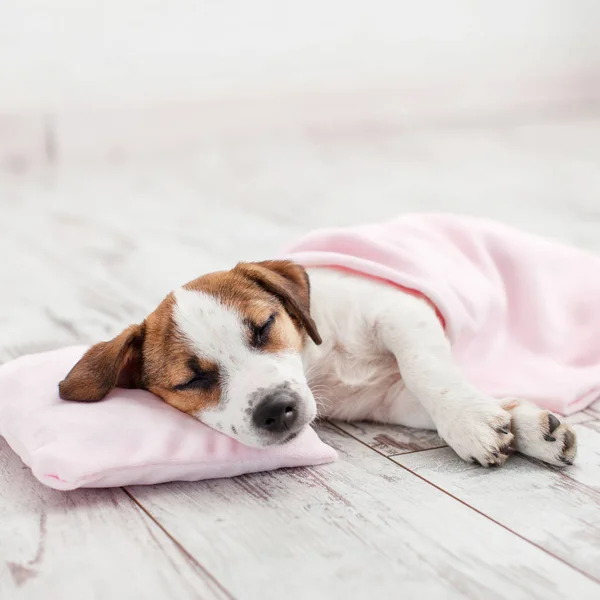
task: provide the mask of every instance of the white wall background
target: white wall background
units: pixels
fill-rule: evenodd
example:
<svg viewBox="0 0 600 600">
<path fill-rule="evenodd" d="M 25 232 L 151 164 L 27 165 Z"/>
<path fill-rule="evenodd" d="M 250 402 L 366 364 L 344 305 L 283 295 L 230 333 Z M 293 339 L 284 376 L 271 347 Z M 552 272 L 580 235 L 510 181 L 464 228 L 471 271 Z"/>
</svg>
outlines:
<svg viewBox="0 0 600 600">
<path fill-rule="evenodd" d="M 539 84 L 539 94 L 570 72 L 574 90 L 555 90 L 564 96 L 598 92 L 597 76 L 600 64 L 600 3 L 594 0 L 504 0 L 498 3 L 475 0 L 379 0 L 306 0 L 292 3 L 279 0 L 227 0 L 221 1 L 167 0 L 4 0 L 0 5 L 0 107 L 4 110 L 41 109 L 147 101 L 162 102 L 248 89 L 252 91 L 293 90 L 320 86 L 394 86 L 425 91 L 455 84 L 474 95 L 485 95 L 486 84 L 518 82 L 532 94 Z"/>
<path fill-rule="evenodd" d="M 60 124 L 67 148 L 73 133 L 89 127 L 91 137 L 127 127 L 138 118 L 179 131 L 208 128 L 216 123 L 286 123 L 291 117 L 319 121 L 321 126 L 336 120 L 400 121 L 451 117 L 594 103 L 600 101 L 600 3 L 596 0 L 379 0 L 305 0 L 296 3 L 279 0 L 1 0 L 0 5 L 0 138 L 43 136 L 44 119 Z M 105 116 L 116 109 L 121 117 Z M 102 110 L 102 118 L 88 116 Z"/>
</svg>

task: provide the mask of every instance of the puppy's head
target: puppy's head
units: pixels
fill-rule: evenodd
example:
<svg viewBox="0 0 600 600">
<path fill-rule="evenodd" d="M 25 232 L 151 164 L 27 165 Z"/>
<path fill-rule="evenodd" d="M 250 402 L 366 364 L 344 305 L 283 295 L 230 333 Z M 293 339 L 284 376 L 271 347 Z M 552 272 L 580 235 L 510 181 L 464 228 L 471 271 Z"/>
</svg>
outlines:
<svg viewBox="0 0 600 600">
<path fill-rule="evenodd" d="M 259 263 L 240 263 L 231 271 L 208 274 L 191 282 L 169 295 L 141 325 L 132 325 L 111 341 L 94 345 L 73 368 L 59 386 L 60 397 L 67 400 L 100 401 L 116 386 L 149 390 L 176 408 L 248 445 L 263 446 L 287 442 L 316 417 L 316 404 L 305 378 L 300 353 L 308 337 L 318 344 L 322 342 L 310 313 L 310 294 L 308 277 L 302 267 L 287 261 L 267 261 Z"/>
</svg>

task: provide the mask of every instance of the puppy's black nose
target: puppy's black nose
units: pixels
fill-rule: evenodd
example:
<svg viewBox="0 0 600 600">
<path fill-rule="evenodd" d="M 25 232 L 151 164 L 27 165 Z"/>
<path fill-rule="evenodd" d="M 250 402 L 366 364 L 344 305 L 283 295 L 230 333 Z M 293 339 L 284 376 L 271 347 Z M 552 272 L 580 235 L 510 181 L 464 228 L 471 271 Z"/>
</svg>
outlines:
<svg viewBox="0 0 600 600">
<path fill-rule="evenodd" d="M 268 431 L 272 433 L 281 433 L 291 429 L 295 423 L 298 416 L 296 395 L 285 391 L 276 391 L 264 397 L 253 413 L 253 421 L 255 426 L 260 429 Z"/>
</svg>

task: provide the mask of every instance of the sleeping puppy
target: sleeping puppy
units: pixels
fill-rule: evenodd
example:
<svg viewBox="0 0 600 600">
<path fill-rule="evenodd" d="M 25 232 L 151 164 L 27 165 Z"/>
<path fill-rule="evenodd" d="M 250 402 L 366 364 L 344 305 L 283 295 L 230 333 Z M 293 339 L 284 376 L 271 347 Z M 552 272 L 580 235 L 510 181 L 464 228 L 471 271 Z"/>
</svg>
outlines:
<svg viewBox="0 0 600 600">
<path fill-rule="evenodd" d="M 484 395 L 465 380 L 451 358 L 450 345 L 434 308 L 425 300 L 389 284 L 326 267 L 307 270 L 291 261 L 269 261 L 238 264 L 233 270 L 205 275 L 170 293 L 142 323 L 130 326 L 113 340 L 93 345 L 59 385 L 61 399 L 89 402 L 102 400 L 115 386 L 147 389 L 174 407 L 245 444 L 262 447 L 287 442 L 318 416 L 347 420 L 369 420 L 435 430 L 464 460 L 477 462 L 484 466 L 504 464 L 513 449 L 554 465 L 572 464 L 576 451 L 575 432 L 554 415 L 523 400 L 496 400 Z"/>
</svg>

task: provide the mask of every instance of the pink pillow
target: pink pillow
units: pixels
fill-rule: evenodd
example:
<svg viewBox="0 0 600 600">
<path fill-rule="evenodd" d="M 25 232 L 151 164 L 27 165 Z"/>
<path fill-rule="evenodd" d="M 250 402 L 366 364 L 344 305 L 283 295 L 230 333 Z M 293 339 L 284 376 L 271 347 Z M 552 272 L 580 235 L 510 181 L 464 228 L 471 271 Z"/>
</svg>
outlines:
<svg viewBox="0 0 600 600">
<path fill-rule="evenodd" d="M 50 352 L 22 357 L 0 367 L 0 433 L 40 482 L 56 489 L 68 490 L 80 487 L 107 487 L 181 480 L 190 481 L 231 476 L 280 468 L 323 464 L 335 460 L 336 452 L 321 441 L 310 427 L 287 445 L 262 449 L 249 448 L 169 406 L 151 393 L 141 390 L 115 389 L 104 401 L 88 404 L 63 401 L 59 398 L 57 384 L 84 353 L 86 347 L 71 347 Z"/>
</svg>

